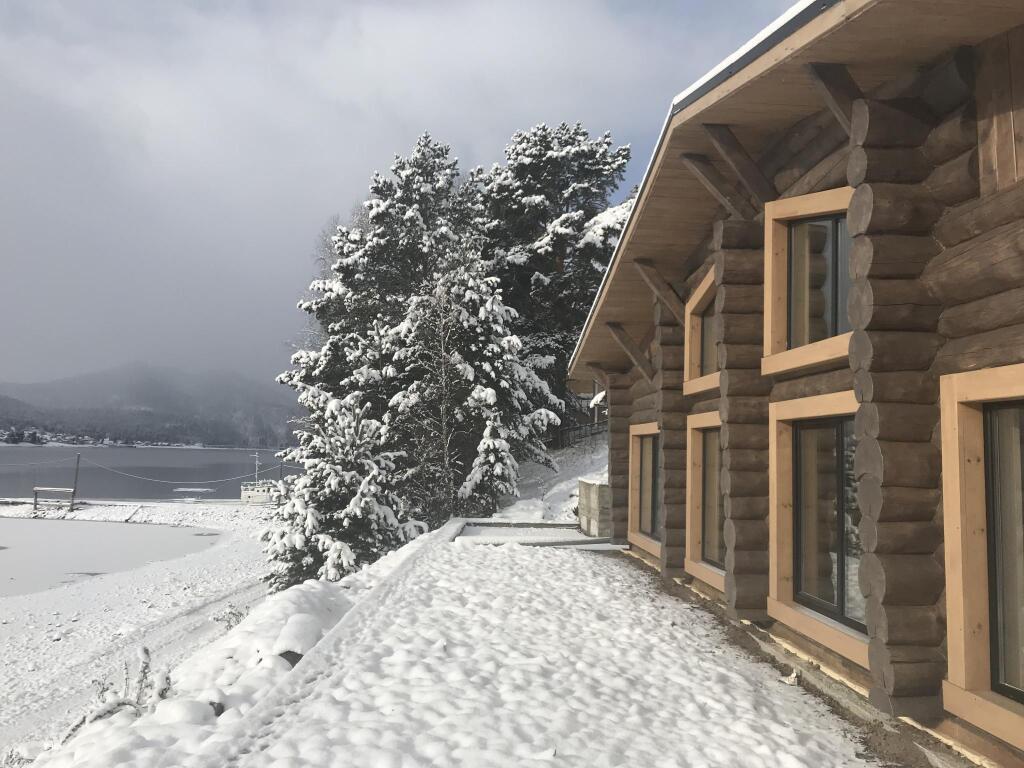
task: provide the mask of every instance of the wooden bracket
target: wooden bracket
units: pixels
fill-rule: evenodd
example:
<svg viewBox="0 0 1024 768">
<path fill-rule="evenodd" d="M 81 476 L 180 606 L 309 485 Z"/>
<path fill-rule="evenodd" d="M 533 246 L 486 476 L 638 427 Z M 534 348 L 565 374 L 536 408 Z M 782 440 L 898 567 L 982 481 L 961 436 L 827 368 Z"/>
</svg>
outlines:
<svg viewBox="0 0 1024 768">
<path fill-rule="evenodd" d="M 685 304 L 669 283 L 657 270 L 653 263 L 648 260 L 635 260 L 633 265 L 652 292 L 673 315 L 681 327 L 685 327 L 686 318 L 685 311 Z"/>
<path fill-rule="evenodd" d="M 606 326 L 615 340 L 630 359 L 633 364 L 637 367 L 648 382 L 653 382 L 654 376 L 654 367 L 644 352 L 619 323 L 606 323 Z"/>
<path fill-rule="evenodd" d="M 734 172 L 744 186 L 763 208 L 765 203 L 775 200 L 779 196 L 773 182 L 767 179 L 756 162 L 743 147 L 729 126 L 720 124 L 705 124 L 703 127 L 719 154 Z"/>
<path fill-rule="evenodd" d="M 717 169 L 706 155 L 686 153 L 682 155 L 682 161 L 704 186 L 727 210 L 734 217 L 747 220 L 751 219 L 757 214 L 754 208 L 747 200 Z"/>
<path fill-rule="evenodd" d="M 584 366 L 585 368 L 606 391 L 609 387 L 609 372 L 604 369 L 597 363 L 590 363 Z"/>
<path fill-rule="evenodd" d="M 850 75 L 847 66 L 840 64 L 813 63 L 808 65 L 808 71 L 823 97 L 828 108 L 833 114 L 849 137 L 851 131 L 853 102 L 864 97 L 859 87 Z"/>
</svg>

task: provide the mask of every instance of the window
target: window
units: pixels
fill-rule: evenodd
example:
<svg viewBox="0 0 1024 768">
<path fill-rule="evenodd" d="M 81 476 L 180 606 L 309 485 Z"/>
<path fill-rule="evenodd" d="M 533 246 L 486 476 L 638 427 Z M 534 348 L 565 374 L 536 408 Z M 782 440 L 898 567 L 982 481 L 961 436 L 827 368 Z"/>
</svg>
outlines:
<svg viewBox="0 0 1024 768">
<path fill-rule="evenodd" d="M 709 270 L 694 290 L 685 306 L 685 315 L 687 319 L 684 331 L 684 351 L 683 394 L 692 394 L 716 389 L 719 385 L 718 351 L 714 336 L 714 310 L 715 286 L 713 270 Z"/>
<path fill-rule="evenodd" d="M 1024 703 L 1024 501 L 1024 400 L 1010 403 L 990 404 L 984 407 L 986 491 L 988 534 L 992 690 Z"/>
<path fill-rule="evenodd" d="M 686 531 L 684 569 L 691 575 L 720 592 L 725 592 L 725 573 L 726 551 L 724 531 L 724 500 L 721 488 L 721 418 L 719 412 L 715 411 L 688 415 L 686 424 L 687 432 Z"/>
<path fill-rule="evenodd" d="M 766 609 L 770 617 L 868 670 L 868 639 L 865 629 L 865 602 L 859 587 L 858 572 L 861 556 L 853 460 L 855 444 L 851 420 L 859 406 L 852 390 L 769 403 L 769 591 Z"/>
<path fill-rule="evenodd" d="M 940 380 L 944 546 L 946 571 L 947 676 L 942 689 L 944 709 L 1019 749 L 1024 749 L 1024 502 L 1024 437 L 1024 363 L 942 376 Z"/>
<path fill-rule="evenodd" d="M 660 538 L 659 502 L 658 497 L 658 434 L 639 436 L 639 477 L 640 481 L 639 498 L 639 522 L 638 527 L 640 532 L 656 540 Z"/>
<path fill-rule="evenodd" d="M 660 490 L 660 441 L 659 428 L 656 422 L 630 425 L 629 462 L 629 508 L 627 538 L 631 544 L 655 557 L 660 557 L 661 551 L 662 510 Z"/>
<path fill-rule="evenodd" d="M 846 307 L 850 281 L 848 261 L 852 242 L 846 227 L 846 213 L 853 190 L 850 186 L 819 193 L 769 202 L 765 207 L 764 356 L 761 367 L 763 374 L 809 369 L 835 363 L 847 356 L 851 330 Z"/>
<path fill-rule="evenodd" d="M 712 302 L 701 314 L 701 321 L 699 360 L 699 375 L 703 376 L 717 372 L 719 368 L 718 363 L 717 348 L 713 336 L 713 328 L 712 321 L 714 314 L 714 306 Z"/>
<path fill-rule="evenodd" d="M 855 445 L 852 418 L 797 422 L 793 426 L 793 516 L 795 599 L 798 603 L 861 631 L 865 632 L 864 601 L 859 588 L 858 571 L 862 551 L 858 527 L 860 518 L 856 498 L 856 484 L 853 466 Z"/>
<path fill-rule="evenodd" d="M 723 503 L 720 487 L 721 452 L 720 447 L 720 429 L 708 429 L 701 432 L 703 464 L 701 480 L 702 512 L 702 561 L 721 569 L 725 568 L 725 549 Z"/>
<path fill-rule="evenodd" d="M 791 349 L 836 336 L 851 330 L 846 309 L 850 278 L 848 262 L 850 243 L 845 214 L 793 221 L 787 226 L 789 231 L 788 346 Z"/>
</svg>

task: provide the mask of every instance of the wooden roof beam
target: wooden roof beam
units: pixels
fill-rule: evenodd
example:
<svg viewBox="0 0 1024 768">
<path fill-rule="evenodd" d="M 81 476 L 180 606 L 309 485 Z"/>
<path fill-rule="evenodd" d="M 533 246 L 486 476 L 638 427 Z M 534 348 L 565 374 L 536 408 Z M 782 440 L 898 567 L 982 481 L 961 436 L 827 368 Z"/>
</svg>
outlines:
<svg viewBox="0 0 1024 768">
<path fill-rule="evenodd" d="M 613 337 L 627 356 L 640 371 L 648 382 L 653 382 L 655 373 L 651 362 L 641 348 L 624 329 L 621 324 L 609 322 L 606 326 Z"/>
<path fill-rule="evenodd" d="M 685 304 L 680 297 L 668 282 L 657 270 L 653 263 L 648 260 L 635 260 L 633 265 L 657 299 L 668 309 L 681 327 L 685 327 L 686 319 Z"/>
<path fill-rule="evenodd" d="M 741 144 L 729 126 L 721 124 L 704 124 L 703 127 L 711 141 L 722 158 L 735 174 L 743 185 L 758 202 L 761 207 L 778 197 L 778 193 L 774 185 L 764 174 L 758 165 Z"/>
<path fill-rule="evenodd" d="M 754 218 L 756 212 L 753 206 L 746 199 L 717 169 L 706 155 L 686 153 L 682 155 L 682 161 L 713 197 L 720 202 L 733 217 L 748 220 Z"/>
<path fill-rule="evenodd" d="M 808 65 L 808 70 L 827 106 L 849 137 L 851 131 L 853 102 L 865 97 L 844 64 L 828 63 L 813 63 Z"/>
</svg>

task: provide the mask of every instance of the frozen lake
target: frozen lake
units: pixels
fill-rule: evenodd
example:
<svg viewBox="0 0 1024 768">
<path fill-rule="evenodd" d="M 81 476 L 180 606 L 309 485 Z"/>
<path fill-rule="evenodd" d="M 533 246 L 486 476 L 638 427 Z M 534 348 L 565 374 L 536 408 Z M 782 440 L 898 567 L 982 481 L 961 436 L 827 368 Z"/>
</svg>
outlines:
<svg viewBox="0 0 1024 768">
<path fill-rule="evenodd" d="M 206 529 L 144 524 L 9 518 L 0 518 L 0 597 L 38 592 L 114 571 L 125 571 L 156 561 L 172 559 L 213 546 L 218 540 L 219 532 Z"/>
<path fill-rule="evenodd" d="M 277 479 L 280 472 L 274 450 L 153 447 L 54 446 L 0 445 L 0 498 L 31 498 L 33 486 L 71 487 L 74 475 L 75 455 L 81 452 L 78 498 L 85 500 L 170 500 L 187 498 L 239 500 L 241 482 L 255 479 L 255 453 L 259 454 L 262 471 L 260 478 Z"/>
</svg>

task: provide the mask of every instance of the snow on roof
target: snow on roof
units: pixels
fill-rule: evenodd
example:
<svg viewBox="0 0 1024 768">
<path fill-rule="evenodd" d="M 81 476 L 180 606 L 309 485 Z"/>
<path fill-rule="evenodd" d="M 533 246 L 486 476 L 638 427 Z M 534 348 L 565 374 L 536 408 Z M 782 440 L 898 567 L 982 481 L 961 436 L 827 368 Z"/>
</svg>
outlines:
<svg viewBox="0 0 1024 768">
<path fill-rule="evenodd" d="M 800 0 L 796 3 L 760 32 L 690 86 L 675 97 L 672 102 L 674 107 L 700 91 L 709 83 L 723 73 L 736 74 L 731 69 L 739 62 L 785 27 L 800 14 L 814 5 L 820 6 L 819 10 L 823 10 L 834 3 L 823 0 Z"/>
</svg>

